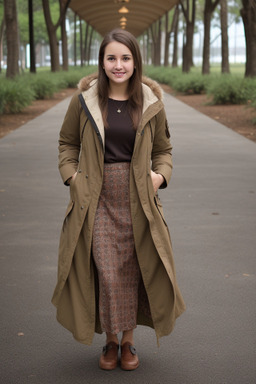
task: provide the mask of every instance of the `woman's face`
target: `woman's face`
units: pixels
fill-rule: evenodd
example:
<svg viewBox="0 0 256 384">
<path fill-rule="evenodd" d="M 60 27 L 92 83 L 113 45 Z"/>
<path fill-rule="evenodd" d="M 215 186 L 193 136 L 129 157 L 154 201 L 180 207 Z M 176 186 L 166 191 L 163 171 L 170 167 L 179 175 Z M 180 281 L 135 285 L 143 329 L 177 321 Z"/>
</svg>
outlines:
<svg viewBox="0 0 256 384">
<path fill-rule="evenodd" d="M 123 86 L 126 82 L 128 86 L 129 79 L 132 75 L 134 71 L 134 60 L 131 52 L 127 46 L 115 41 L 110 43 L 106 46 L 104 55 L 103 64 L 104 69 L 106 74 L 109 79 L 110 83 L 115 84 L 123 84 Z"/>
</svg>

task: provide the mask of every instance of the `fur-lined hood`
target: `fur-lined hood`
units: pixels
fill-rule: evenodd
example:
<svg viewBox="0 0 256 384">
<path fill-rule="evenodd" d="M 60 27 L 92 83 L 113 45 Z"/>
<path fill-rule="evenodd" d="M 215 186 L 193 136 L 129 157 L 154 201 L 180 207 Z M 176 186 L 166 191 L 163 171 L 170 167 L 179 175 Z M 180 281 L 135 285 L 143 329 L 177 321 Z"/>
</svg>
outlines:
<svg viewBox="0 0 256 384">
<path fill-rule="evenodd" d="M 148 98 L 152 98 L 152 96 L 155 96 L 157 100 L 163 101 L 163 91 L 160 85 L 155 81 L 143 75 L 142 80 L 144 96 L 144 97 Z M 93 74 L 89 75 L 81 79 L 78 84 L 78 89 L 82 92 L 84 92 L 90 89 L 96 83 L 98 76 L 97 72 Z"/>
</svg>

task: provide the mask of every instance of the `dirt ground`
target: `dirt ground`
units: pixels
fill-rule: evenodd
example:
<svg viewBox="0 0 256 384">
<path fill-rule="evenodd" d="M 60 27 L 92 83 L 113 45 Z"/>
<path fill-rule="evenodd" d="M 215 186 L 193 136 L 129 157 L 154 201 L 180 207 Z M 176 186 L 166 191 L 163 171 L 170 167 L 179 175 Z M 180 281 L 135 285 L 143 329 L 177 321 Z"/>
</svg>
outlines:
<svg viewBox="0 0 256 384">
<path fill-rule="evenodd" d="M 256 117 L 256 113 L 254 109 L 241 105 L 224 105 L 218 106 L 206 105 L 210 102 L 206 95 L 186 95 L 174 94 L 171 88 L 165 85 L 162 85 L 163 89 L 167 92 L 174 95 L 178 99 L 194 108 L 202 113 L 207 115 L 240 134 L 255 142 L 256 142 L 256 125 L 252 124 L 252 119 Z M 34 101 L 32 105 L 28 107 L 21 113 L 13 115 L 5 114 L 0 116 L 0 139 L 12 131 L 18 128 L 30 120 L 33 119 L 53 106 L 65 98 L 71 95 L 75 92 L 75 89 L 65 89 L 60 92 L 55 94 L 53 98 L 48 100 L 42 100 Z"/>
</svg>

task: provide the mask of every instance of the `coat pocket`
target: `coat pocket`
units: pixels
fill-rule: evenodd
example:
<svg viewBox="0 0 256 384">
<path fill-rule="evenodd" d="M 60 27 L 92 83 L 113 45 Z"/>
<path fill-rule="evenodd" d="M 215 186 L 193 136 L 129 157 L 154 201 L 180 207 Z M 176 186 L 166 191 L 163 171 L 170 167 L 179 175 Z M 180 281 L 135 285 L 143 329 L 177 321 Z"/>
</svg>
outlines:
<svg viewBox="0 0 256 384">
<path fill-rule="evenodd" d="M 167 224 L 164 217 L 163 208 L 162 204 L 159 197 L 157 196 L 159 195 L 155 195 L 154 198 L 155 205 L 165 225 L 167 226 Z"/>
<path fill-rule="evenodd" d="M 71 199 L 69 202 L 68 206 L 67 207 L 65 215 L 63 224 L 62 229 L 64 232 L 64 228 L 72 211 L 74 206 L 74 201 Z"/>
</svg>

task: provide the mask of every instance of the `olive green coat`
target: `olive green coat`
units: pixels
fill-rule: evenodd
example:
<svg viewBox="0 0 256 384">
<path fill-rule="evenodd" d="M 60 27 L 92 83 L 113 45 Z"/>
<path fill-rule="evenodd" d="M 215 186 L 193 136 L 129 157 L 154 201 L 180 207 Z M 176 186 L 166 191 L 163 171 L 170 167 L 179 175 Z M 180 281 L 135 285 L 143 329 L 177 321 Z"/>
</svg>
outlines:
<svg viewBox="0 0 256 384">
<path fill-rule="evenodd" d="M 52 301 L 57 308 L 57 320 L 66 328 L 72 332 L 75 339 L 85 344 L 91 344 L 95 332 L 101 333 L 98 311 L 98 292 L 97 275 L 92 256 L 92 237 L 95 214 L 102 186 L 104 165 L 104 128 L 97 97 L 97 78 L 88 77 L 80 80 L 79 89 L 72 98 L 61 129 L 59 143 L 59 168 L 64 184 L 78 170 L 77 176 L 70 186 L 70 197 L 60 237 L 58 271 L 58 278 Z M 166 187 L 170 179 L 172 171 L 172 163 L 170 137 L 163 104 L 161 88 L 154 81 L 144 78 L 143 83 L 144 102 L 142 118 L 137 131 L 130 169 L 130 203 L 136 252 L 150 308 L 151 318 L 138 310 L 137 323 L 147 325 L 155 329 L 157 339 L 172 332 L 176 318 L 184 311 L 185 306 L 176 281 L 171 242 L 167 225 L 164 219 L 160 199 L 155 195 L 151 178 L 151 168 L 165 177 L 165 184 L 161 187 Z M 86 114 L 78 95 L 81 94 L 85 104 Z"/>
</svg>

